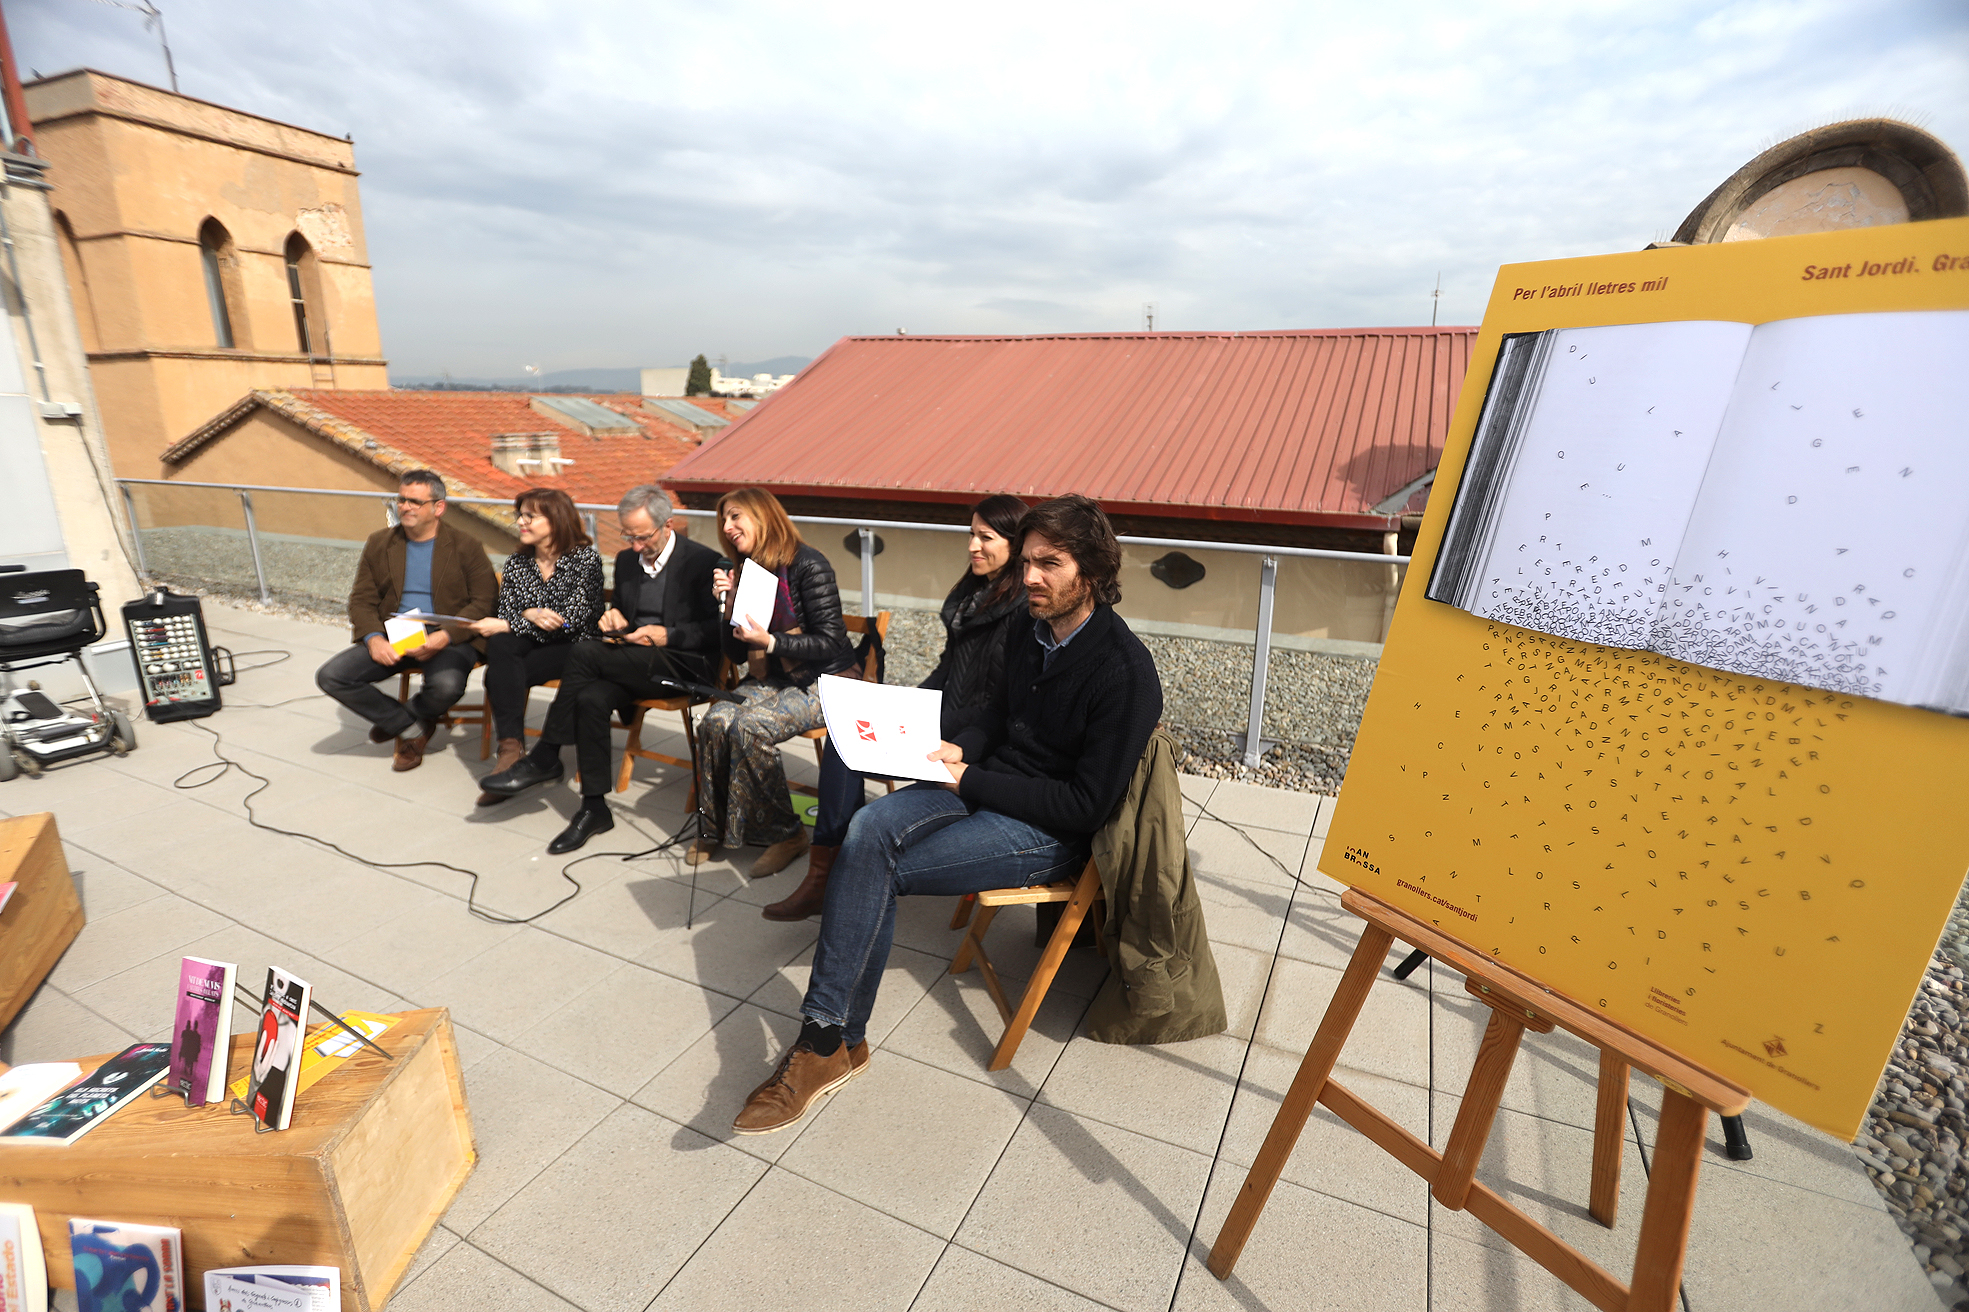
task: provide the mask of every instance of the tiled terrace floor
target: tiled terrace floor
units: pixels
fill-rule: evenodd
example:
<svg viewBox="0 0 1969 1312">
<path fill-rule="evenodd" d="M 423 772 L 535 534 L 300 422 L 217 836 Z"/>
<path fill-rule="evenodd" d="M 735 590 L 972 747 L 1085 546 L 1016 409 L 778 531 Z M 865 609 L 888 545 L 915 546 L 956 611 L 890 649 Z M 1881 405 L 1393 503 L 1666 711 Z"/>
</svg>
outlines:
<svg viewBox="0 0 1969 1312">
<path fill-rule="evenodd" d="M 448 1005 L 459 1029 L 481 1162 L 389 1305 L 391 1310 L 954 1308 L 1546 1309 L 1587 1305 L 1326 1114 L 1316 1114 L 1231 1281 L 1219 1283 L 1202 1263 L 1349 953 L 1357 928 L 1314 866 L 1331 799 L 1186 778 L 1193 848 L 1233 1032 L 1168 1048 L 1107 1047 L 1076 1035 L 1104 964 L 1077 952 L 1009 1072 L 986 1073 L 997 1018 L 975 975 L 949 978 L 948 901 L 906 901 L 874 1028 L 874 1065 L 791 1132 L 735 1139 L 729 1118 L 792 1033 L 816 926 L 767 923 L 757 909 L 788 890 L 800 869 L 751 885 L 725 864 L 703 868 L 689 929 L 690 872 L 673 858 L 585 861 L 580 895 L 526 927 L 491 925 L 467 913 L 467 879 L 431 866 L 384 872 L 246 824 L 240 802 L 255 783 L 237 773 L 187 792 L 171 781 L 213 757 L 202 727 L 141 725 L 141 750 L 0 786 L 7 813 L 55 812 L 90 916 L 86 929 L 0 1044 L 9 1062 L 88 1054 L 165 1036 L 179 955 L 236 960 L 246 981 L 279 962 L 341 1009 Z M 355 723 L 312 689 L 312 668 L 341 645 L 341 630 L 213 606 L 213 639 L 236 650 L 291 649 L 292 661 L 243 675 L 215 728 L 227 754 L 272 782 L 255 803 L 263 822 L 318 833 L 381 862 L 436 858 L 481 871 L 480 905 L 531 915 L 566 889 L 544 847 L 571 809 L 567 789 L 476 812 L 477 737 L 455 730 L 416 772 L 397 776 Z M 1934 1309 L 1940 1304 L 1848 1148 L 1758 1107 L 1748 1116 L 1755 1161 L 1706 1155 L 1684 1292 L 1689 1310 Z M 1636 1239 L 1657 1088 L 1636 1077 L 1620 1226 L 1606 1232 L 1585 1215 L 1593 1104 L 1591 1050 L 1561 1035 L 1528 1035 L 1481 1177 L 1624 1277 Z M 1404 984 L 1379 983 L 1343 1060 L 1343 1080 L 1440 1146 L 1484 1023 L 1458 975 L 1426 967 Z M 669 835 L 682 815 L 682 772 L 646 766 L 592 851 L 633 852 Z M 1033 958 L 1007 913 L 996 932 L 1010 975 Z"/>
</svg>

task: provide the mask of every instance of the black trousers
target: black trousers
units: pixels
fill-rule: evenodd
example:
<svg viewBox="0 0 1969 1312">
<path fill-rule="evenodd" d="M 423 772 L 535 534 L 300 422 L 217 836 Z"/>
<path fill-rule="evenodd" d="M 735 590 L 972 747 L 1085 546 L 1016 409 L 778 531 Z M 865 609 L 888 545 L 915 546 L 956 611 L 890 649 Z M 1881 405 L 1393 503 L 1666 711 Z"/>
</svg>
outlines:
<svg viewBox="0 0 1969 1312">
<path fill-rule="evenodd" d="M 317 671 L 316 682 L 321 690 L 364 719 L 391 733 L 399 733 L 418 721 L 439 719 L 462 696 L 468 679 L 479 658 L 476 650 L 463 642 L 446 647 L 424 661 L 403 659 L 393 666 L 380 665 L 370 657 L 365 643 L 355 643 L 325 662 Z M 422 674 L 422 688 L 410 698 L 408 705 L 399 704 L 395 698 L 372 686 L 406 671 Z"/>
<path fill-rule="evenodd" d="M 575 745 L 583 795 L 604 795 L 613 786 L 611 717 L 637 700 L 679 695 L 676 690 L 659 685 L 658 680 L 672 678 L 701 682 L 708 678 L 709 659 L 701 654 L 672 652 L 664 648 L 616 645 L 585 640 L 572 645 L 557 693 L 547 715 L 541 741 L 556 746 Z"/>
<path fill-rule="evenodd" d="M 484 681 L 496 739 L 523 738 L 528 689 L 562 677 L 576 643 L 565 640 L 546 642 L 508 632 L 492 635 L 486 645 Z"/>
</svg>

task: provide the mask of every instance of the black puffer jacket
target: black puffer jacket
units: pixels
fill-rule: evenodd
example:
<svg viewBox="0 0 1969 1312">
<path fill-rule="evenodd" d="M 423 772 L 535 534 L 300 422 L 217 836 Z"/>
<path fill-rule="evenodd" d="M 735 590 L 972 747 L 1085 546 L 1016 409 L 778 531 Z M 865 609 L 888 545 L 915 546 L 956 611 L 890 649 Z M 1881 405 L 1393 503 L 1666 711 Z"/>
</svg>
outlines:
<svg viewBox="0 0 1969 1312">
<path fill-rule="evenodd" d="M 838 674 L 854 664 L 855 654 L 847 635 L 835 573 L 824 554 L 804 543 L 784 571 L 793 612 L 792 622 L 785 632 L 775 625 L 775 648 L 766 658 L 766 681 L 777 685 L 807 687 L 821 674 Z M 721 643 L 726 656 L 742 669 L 753 652 L 725 624 Z"/>
<path fill-rule="evenodd" d="M 942 733 L 946 742 L 977 722 L 995 696 L 1004 679 L 1006 629 L 1009 624 L 1029 623 L 1026 591 L 1021 583 L 995 603 L 983 597 L 993 581 L 967 571 L 952 589 L 942 606 L 941 617 L 948 636 L 939 663 L 921 687 L 942 690 Z"/>
</svg>

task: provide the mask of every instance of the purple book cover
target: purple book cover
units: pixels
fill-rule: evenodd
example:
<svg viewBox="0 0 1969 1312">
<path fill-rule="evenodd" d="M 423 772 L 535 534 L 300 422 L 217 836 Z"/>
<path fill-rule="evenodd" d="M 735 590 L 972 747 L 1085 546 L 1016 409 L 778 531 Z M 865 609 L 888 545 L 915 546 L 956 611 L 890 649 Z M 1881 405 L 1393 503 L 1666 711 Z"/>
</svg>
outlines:
<svg viewBox="0 0 1969 1312">
<path fill-rule="evenodd" d="M 208 1103 L 215 1084 L 222 1089 L 225 1075 L 225 1055 L 229 1052 L 230 968 L 224 964 L 190 957 L 182 959 L 172 1036 L 169 1087 L 184 1094 L 190 1107 Z M 215 1082 L 213 1070 L 215 1059 L 220 1063 Z"/>
</svg>

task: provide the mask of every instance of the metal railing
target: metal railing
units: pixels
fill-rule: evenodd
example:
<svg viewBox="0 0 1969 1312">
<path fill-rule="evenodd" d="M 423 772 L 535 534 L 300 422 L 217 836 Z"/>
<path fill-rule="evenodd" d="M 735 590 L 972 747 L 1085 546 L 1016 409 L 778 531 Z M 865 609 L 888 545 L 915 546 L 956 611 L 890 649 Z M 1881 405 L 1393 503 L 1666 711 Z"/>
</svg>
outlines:
<svg viewBox="0 0 1969 1312">
<path fill-rule="evenodd" d="M 1242 736 L 1243 762 L 1257 767 L 1268 744 L 1262 737 L 1278 564 L 1281 558 L 1323 559 L 1358 564 L 1406 566 L 1409 556 L 1215 541 L 1120 535 L 1121 544 L 1184 550 L 1208 550 L 1259 557 L 1259 597 L 1247 726 Z M 118 479 L 141 571 L 148 573 L 131 486 L 146 486 L 227 491 L 239 496 L 261 602 L 272 602 L 254 516 L 253 492 L 367 499 L 382 503 L 387 523 L 396 523 L 394 494 L 330 489 L 146 479 Z M 876 529 L 887 529 L 969 534 L 968 526 L 866 518 L 847 518 L 793 515 L 794 523 L 842 526 L 859 530 L 862 614 L 875 615 Z M 576 502 L 591 537 L 596 537 L 599 514 L 615 512 L 615 505 Z M 508 507 L 506 499 L 447 497 L 454 504 Z M 713 511 L 678 508 L 675 515 L 712 519 Z"/>
</svg>

